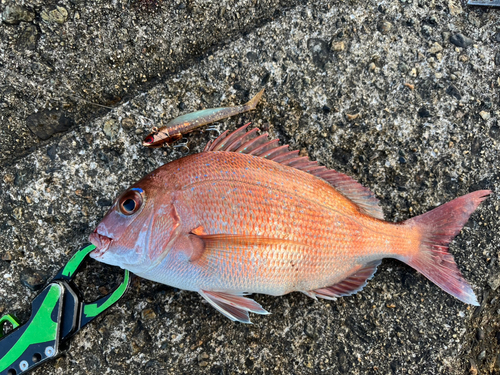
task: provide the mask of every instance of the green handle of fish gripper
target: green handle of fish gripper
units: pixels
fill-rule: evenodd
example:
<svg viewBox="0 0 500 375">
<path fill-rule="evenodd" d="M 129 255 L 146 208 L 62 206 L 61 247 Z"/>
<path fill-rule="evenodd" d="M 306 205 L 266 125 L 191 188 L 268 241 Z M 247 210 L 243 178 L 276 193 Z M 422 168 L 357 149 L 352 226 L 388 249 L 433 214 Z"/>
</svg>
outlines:
<svg viewBox="0 0 500 375">
<path fill-rule="evenodd" d="M 44 344 L 51 347 L 53 350 L 51 354 L 44 353 L 41 360 L 56 355 L 58 350 L 59 322 L 61 311 L 62 298 L 64 291 L 61 285 L 54 283 L 46 287 L 42 293 L 36 297 L 32 304 L 33 311 L 29 321 L 15 331 L 3 338 L 0 347 L 0 373 L 14 365 L 29 349 L 38 344 Z M 26 370 L 30 369 L 34 365 L 28 363 Z M 57 319 L 54 322 L 53 318 Z"/>
<path fill-rule="evenodd" d="M 103 298 L 95 303 L 88 304 L 84 306 L 83 312 L 85 318 L 90 319 L 98 315 L 110 307 L 120 299 L 127 290 L 130 278 L 130 274 L 128 270 L 125 270 L 124 279 L 120 286 L 114 290 L 112 294 Z"/>
<path fill-rule="evenodd" d="M 8 314 L 0 318 L 0 337 L 1 339 L 4 335 L 3 332 L 3 328 L 5 323 L 9 323 L 13 326 L 13 330 L 14 329 L 20 326 L 20 324 L 16 317 L 10 314 Z"/>
<path fill-rule="evenodd" d="M 69 278 L 73 277 L 77 270 L 80 265 L 86 256 L 96 248 L 96 246 L 91 244 L 80 250 L 76 252 L 73 256 L 68 262 L 64 268 L 61 273 L 64 276 Z"/>
</svg>

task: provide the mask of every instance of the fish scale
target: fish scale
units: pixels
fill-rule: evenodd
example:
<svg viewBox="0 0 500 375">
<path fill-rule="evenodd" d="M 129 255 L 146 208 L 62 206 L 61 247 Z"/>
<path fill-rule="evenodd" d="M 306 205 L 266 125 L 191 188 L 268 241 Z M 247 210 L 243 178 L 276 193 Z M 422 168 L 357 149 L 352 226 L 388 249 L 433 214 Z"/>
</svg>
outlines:
<svg viewBox="0 0 500 375">
<path fill-rule="evenodd" d="M 300 246 L 294 265 L 281 261 L 291 253 L 290 244 L 286 243 L 280 246 L 259 248 L 264 263 L 257 270 L 247 266 L 253 251 L 222 247 L 206 255 L 206 261 L 221 279 L 212 278 L 200 288 L 220 289 L 224 284 L 228 289 L 278 295 L 291 291 L 290 286 L 298 284 L 307 291 L 318 285 L 326 286 L 341 280 L 360 262 L 364 263 L 375 257 L 385 257 L 391 253 L 374 253 L 369 244 L 383 241 L 388 237 L 375 234 L 360 241 L 353 233 L 360 232 L 362 227 L 385 226 L 385 222 L 365 216 L 359 217 L 357 222 L 345 216 L 358 210 L 353 203 L 338 193 L 322 180 L 298 170 L 287 170 L 279 164 L 264 159 L 241 154 L 235 155 L 225 152 L 197 154 L 188 164 L 190 168 L 182 168 L 171 177 L 181 192 L 180 199 L 193 208 L 193 214 L 186 218 L 186 227 L 202 226 L 208 234 L 216 233 L 239 234 L 269 238 L 282 238 L 297 242 Z M 226 277 L 226 272 L 239 267 L 242 272 L 231 278 Z M 293 215 L 293 211 L 300 212 L 301 221 L 297 222 Z M 297 282 L 297 268 L 304 277 Z M 284 232 L 282 228 L 292 228 L 291 234 Z M 363 255 L 360 259 L 353 256 L 356 252 Z M 269 176 L 268 181 L 261 183 L 264 176 Z M 237 220 L 238 215 L 243 215 L 243 220 Z M 285 207 L 295 207 L 292 211 Z M 276 224 L 270 225 L 270 219 Z"/>
</svg>

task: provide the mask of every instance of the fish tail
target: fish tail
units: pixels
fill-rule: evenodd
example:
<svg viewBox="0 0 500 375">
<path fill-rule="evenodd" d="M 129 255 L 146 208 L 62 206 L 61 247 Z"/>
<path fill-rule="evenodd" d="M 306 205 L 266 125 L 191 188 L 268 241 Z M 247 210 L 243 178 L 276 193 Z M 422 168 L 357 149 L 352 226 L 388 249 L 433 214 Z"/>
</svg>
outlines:
<svg viewBox="0 0 500 375">
<path fill-rule="evenodd" d="M 417 270 L 445 291 L 462 301 L 466 303 L 478 306 L 478 301 L 471 287 L 463 277 L 456 264 L 453 255 L 448 252 L 448 245 L 461 230 L 480 203 L 492 192 L 488 190 L 481 190 L 462 196 L 417 217 L 405 221 L 404 225 L 419 231 L 421 239 L 418 250 L 408 255 L 399 255 L 398 258 Z"/>
<path fill-rule="evenodd" d="M 261 98 L 265 90 L 265 88 L 260 91 L 249 101 L 245 104 L 244 105 L 245 111 L 249 111 L 255 109 Z"/>
</svg>

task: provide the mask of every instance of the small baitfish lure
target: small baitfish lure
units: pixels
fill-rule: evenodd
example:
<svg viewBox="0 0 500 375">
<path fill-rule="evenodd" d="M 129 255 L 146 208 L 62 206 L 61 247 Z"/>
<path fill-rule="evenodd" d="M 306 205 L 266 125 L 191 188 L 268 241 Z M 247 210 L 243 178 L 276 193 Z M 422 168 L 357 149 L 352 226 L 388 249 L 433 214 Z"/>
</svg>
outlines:
<svg viewBox="0 0 500 375">
<path fill-rule="evenodd" d="M 234 115 L 250 111 L 255 109 L 263 94 L 265 89 L 261 89 L 250 101 L 243 105 L 232 107 L 222 107 L 202 110 L 180 116 L 172 120 L 165 125 L 159 128 L 153 128 L 153 130 L 142 142 L 143 146 L 154 148 L 161 147 L 165 142 L 169 145 L 182 138 L 183 134 L 188 133 L 200 127 Z"/>
</svg>

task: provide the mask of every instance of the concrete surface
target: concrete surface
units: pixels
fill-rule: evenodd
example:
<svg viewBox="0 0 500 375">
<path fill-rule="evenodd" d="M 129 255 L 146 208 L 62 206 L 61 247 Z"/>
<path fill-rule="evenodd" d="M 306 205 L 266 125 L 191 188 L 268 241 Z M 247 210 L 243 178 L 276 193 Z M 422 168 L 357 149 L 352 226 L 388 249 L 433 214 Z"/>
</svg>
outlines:
<svg viewBox="0 0 500 375">
<path fill-rule="evenodd" d="M 477 308 L 460 303 L 402 263 L 386 260 L 362 293 L 335 301 L 314 301 L 297 292 L 283 297 L 254 296 L 272 316 L 252 315 L 253 326 L 230 322 L 196 295 L 136 278 L 125 298 L 72 339 L 64 356 L 37 369 L 34 374 L 95 374 L 164 373 L 259 374 L 500 374 L 499 221 L 499 93 L 500 35 L 498 11 L 466 7 L 457 0 L 341 1 L 168 1 L 155 0 L 28 2 L 1 2 L 0 47 L 0 314 L 11 312 L 27 320 L 31 301 L 40 289 L 84 242 L 119 192 L 156 167 L 184 155 L 184 148 L 151 150 L 140 147 L 140 141 L 153 125 L 190 111 L 245 102 L 264 85 L 267 91 L 257 111 L 220 122 L 221 129 L 234 129 L 248 120 L 327 166 L 348 174 L 373 190 L 381 200 L 388 221 L 402 221 L 468 192 L 489 187 L 495 193 L 480 207 L 450 247 L 461 270 L 478 295 L 481 306 Z M 107 293 L 120 279 L 121 271 L 91 261 L 77 280 L 89 300 Z M 215 132 L 199 132 L 188 135 L 189 152 L 199 152 Z"/>
</svg>

